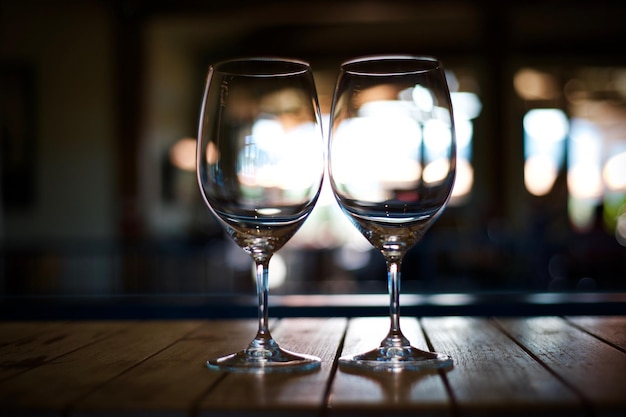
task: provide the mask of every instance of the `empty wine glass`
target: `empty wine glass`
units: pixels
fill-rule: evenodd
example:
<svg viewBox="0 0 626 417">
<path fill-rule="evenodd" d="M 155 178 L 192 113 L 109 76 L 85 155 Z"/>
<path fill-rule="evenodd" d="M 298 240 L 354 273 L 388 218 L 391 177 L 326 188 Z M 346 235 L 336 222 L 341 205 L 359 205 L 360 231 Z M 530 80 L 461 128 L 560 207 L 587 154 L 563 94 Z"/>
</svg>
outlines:
<svg viewBox="0 0 626 417">
<path fill-rule="evenodd" d="M 268 327 L 268 270 L 270 258 L 290 239 L 303 223 L 313 208 L 319 195 L 324 173 L 324 149 L 319 106 L 311 68 L 306 62 L 276 58 L 247 58 L 226 61 L 210 66 L 201 111 L 197 152 L 197 172 L 199 185 L 205 202 L 234 241 L 254 259 L 258 302 L 258 332 L 246 349 L 226 356 L 209 360 L 206 365 L 212 369 L 240 372 L 283 372 L 314 369 L 320 366 L 320 358 L 283 350 L 272 337 Z"/>
<path fill-rule="evenodd" d="M 390 330 L 378 348 L 361 354 L 341 357 L 338 363 L 342 366 L 383 371 L 416 370 L 448 367 L 454 362 L 448 355 L 423 351 L 412 346 L 400 329 L 400 272 L 403 255 L 418 241 L 443 210 L 450 196 L 455 176 L 456 154 L 455 137 L 451 101 L 442 64 L 433 57 L 395 56 L 375 56 L 353 59 L 342 64 L 334 92 L 331 114 L 329 146 L 329 166 L 330 180 L 335 197 L 343 211 L 368 241 L 384 255 L 388 272 L 388 287 L 390 298 Z"/>
</svg>

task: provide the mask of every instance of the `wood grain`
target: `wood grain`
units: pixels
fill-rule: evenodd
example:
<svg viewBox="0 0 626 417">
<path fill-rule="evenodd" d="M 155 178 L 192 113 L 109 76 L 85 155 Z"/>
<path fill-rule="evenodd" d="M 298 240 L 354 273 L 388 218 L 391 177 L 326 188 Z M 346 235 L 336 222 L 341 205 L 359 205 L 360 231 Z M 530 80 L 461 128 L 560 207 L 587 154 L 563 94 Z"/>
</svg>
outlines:
<svg viewBox="0 0 626 417">
<path fill-rule="evenodd" d="M 232 373 L 223 379 L 199 404 L 199 416 L 215 415 L 214 412 L 225 413 L 237 412 L 237 416 L 249 415 L 254 416 L 265 415 L 278 416 L 283 415 L 314 416 L 319 415 L 324 401 L 327 384 L 333 370 L 333 365 L 339 344 L 342 339 L 346 325 L 346 319 L 340 318 L 323 319 L 309 318 L 282 319 L 272 331 L 273 336 L 282 347 L 292 351 L 316 355 L 322 359 L 321 369 L 304 373 L 246 374 Z"/>
<path fill-rule="evenodd" d="M 620 316 L 604 316 L 600 317 L 586 316 L 581 317 L 569 317 L 566 319 L 583 329 L 587 332 L 622 349 L 624 351 L 626 351 L 626 317 Z"/>
<path fill-rule="evenodd" d="M 449 399 L 441 377 L 437 372 L 415 372 L 393 373 L 356 372 L 339 369 L 333 382 L 330 393 L 329 415 L 333 416 L 428 415 L 450 415 Z M 342 355 L 360 353 L 377 347 L 388 332 L 390 323 L 389 318 L 357 318 L 350 321 Z M 403 332 L 415 348 L 429 350 L 416 318 L 405 317 L 400 320 Z"/>
<path fill-rule="evenodd" d="M 93 415 L 97 410 L 105 415 L 144 416 L 148 414 L 173 416 L 190 414 L 193 406 L 202 395 L 213 387 L 225 375 L 210 371 L 205 367 L 206 360 L 210 357 L 221 355 L 246 346 L 255 335 L 257 323 L 253 320 L 221 320 L 218 321 L 203 322 L 199 328 L 157 354 L 101 386 L 74 406 L 74 415 Z"/>
<path fill-rule="evenodd" d="M 569 415 L 582 415 L 581 402 L 575 394 L 507 336 L 490 323 L 489 319 L 461 317 L 423 318 L 423 324 L 435 350 L 452 356 L 455 362 L 454 369 L 445 374 L 453 396 L 454 405 L 462 415 L 543 415 L 550 416 L 557 415 L 556 411 Z"/>
<path fill-rule="evenodd" d="M 556 375 L 576 390 L 597 415 L 609 415 L 626 412 L 624 401 L 626 397 L 626 384 L 616 382 L 623 381 L 626 374 L 626 354 L 569 324 L 564 319 L 553 317 L 536 317 L 524 319 L 503 319 L 498 322 L 513 337 Z"/>
<path fill-rule="evenodd" d="M 92 417 L 116 415 L 132 417 L 193 416 L 273 416 L 365 417 L 432 416 L 572 416 L 614 417 L 626 415 L 626 354 L 624 348 L 626 317 L 574 317 L 486 318 L 458 317 L 402 318 L 402 329 L 414 346 L 450 354 L 456 362 L 451 370 L 428 373 L 356 373 L 336 368 L 339 355 L 365 351 L 377 346 L 388 330 L 389 318 L 296 318 L 271 320 L 273 337 L 285 348 L 322 357 L 322 366 L 318 371 L 290 374 L 241 374 L 210 371 L 205 366 L 206 358 L 236 351 L 247 345 L 256 332 L 256 320 L 91 321 L 0 323 L 0 412 L 0 416 L 32 416 Z"/>
<path fill-rule="evenodd" d="M 50 410 L 62 412 L 87 394 L 161 350 L 191 331 L 199 325 L 198 323 L 181 321 L 171 322 L 148 321 L 122 325 L 119 332 L 95 344 L 91 344 L 24 372 L 0 383 L 0 410 L 22 409 L 29 410 Z"/>
<path fill-rule="evenodd" d="M 8 322 L 0 322 L 0 348 L 4 347 L 7 344 L 16 342 L 17 340 L 30 338 L 48 330 L 53 329 L 62 325 L 66 322 L 50 321 L 52 322 L 42 321 L 30 321 Z"/>
<path fill-rule="evenodd" d="M 52 323 L 38 322 L 19 323 L 19 328 L 10 329 L 6 324 L 0 325 L 0 331 L 8 332 L 1 335 L 4 342 L 0 348 L 0 382 L 13 376 L 56 359 L 73 351 L 97 342 L 122 330 L 122 325 L 118 323 L 90 321 L 84 322 L 56 322 Z"/>
</svg>

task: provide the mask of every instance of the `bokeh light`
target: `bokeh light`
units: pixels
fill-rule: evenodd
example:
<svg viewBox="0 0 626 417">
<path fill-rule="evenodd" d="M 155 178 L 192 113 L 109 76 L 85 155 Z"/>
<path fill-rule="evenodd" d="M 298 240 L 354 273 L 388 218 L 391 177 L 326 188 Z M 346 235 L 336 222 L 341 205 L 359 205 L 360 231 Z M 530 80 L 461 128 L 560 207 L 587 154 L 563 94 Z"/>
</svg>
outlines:
<svg viewBox="0 0 626 417">
<path fill-rule="evenodd" d="M 527 112 L 523 120 L 525 153 L 524 182 L 527 190 L 533 195 L 540 196 L 548 194 L 552 188 L 565 157 L 565 139 L 568 132 L 569 124 L 565 113 L 559 109 L 550 108 L 548 109 L 534 109 Z"/>
</svg>

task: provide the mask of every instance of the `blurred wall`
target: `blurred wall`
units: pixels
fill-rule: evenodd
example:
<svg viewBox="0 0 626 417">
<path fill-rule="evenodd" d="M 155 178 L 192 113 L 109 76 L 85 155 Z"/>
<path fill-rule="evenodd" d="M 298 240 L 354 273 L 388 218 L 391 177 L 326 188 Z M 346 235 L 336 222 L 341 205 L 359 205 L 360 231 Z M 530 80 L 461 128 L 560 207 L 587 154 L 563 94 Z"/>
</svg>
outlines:
<svg viewBox="0 0 626 417">
<path fill-rule="evenodd" d="M 118 235 L 118 204 L 115 184 L 117 177 L 115 147 L 116 120 L 115 99 L 115 57 L 113 47 L 113 21 L 105 3 L 97 0 L 70 0 L 56 1 L 36 0 L 0 1 L 0 66 L 21 68 L 33 74 L 33 108 L 26 121 L 34 127 L 34 199 L 30 205 L 1 208 L 0 240 L 7 242 L 36 242 L 45 240 L 84 239 L 109 239 Z"/>
<path fill-rule="evenodd" d="M 26 168 L 33 176 L 31 201 L 0 205 L 0 293 L 116 292 L 237 290 L 239 284 L 227 274 L 241 275 L 242 288 L 250 285 L 249 260 L 227 245 L 206 246 L 221 232 L 200 200 L 193 172 L 176 169 L 168 158 L 171 148 L 182 138 L 194 139 L 207 64 L 236 55 L 276 54 L 300 57 L 313 62 L 323 103 L 328 103 L 340 61 L 361 54 L 402 52 L 438 55 L 449 68 L 458 69 L 481 99 L 483 111 L 475 120 L 473 144 L 474 186 L 466 203 L 457 207 L 449 207 L 406 264 L 421 289 L 460 291 L 468 289 L 574 289 L 588 277 L 596 280 L 592 289 L 624 289 L 626 265 L 626 249 L 599 225 L 582 233 L 573 230 L 567 219 L 568 193 L 563 169 L 552 193 L 541 197 L 530 196 L 524 185 L 524 149 L 523 114 L 533 107 L 568 107 L 562 87 L 580 69 L 626 68 L 624 49 L 626 3 L 618 0 L 525 1 L 395 0 L 296 1 L 98 0 L 0 0 L 0 70 L 23 71 L 33 100 L 24 117 L 34 143 Z M 324 249 L 293 255 L 291 277 L 304 270 L 317 279 L 375 281 L 384 293 L 384 273 L 376 256 L 357 273 L 337 270 L 337 259 L 345 255 Z M 520 98 L 514 87 L 514 76 L 523 67 L 544 70 L 554 76 L 560 89 L 556 100 L 531 101 Z M 337 288 L 356 289 L 342 281 Z M 1 113 L 0 122 L 5 123 L 9 115 Z"/>
</svg>

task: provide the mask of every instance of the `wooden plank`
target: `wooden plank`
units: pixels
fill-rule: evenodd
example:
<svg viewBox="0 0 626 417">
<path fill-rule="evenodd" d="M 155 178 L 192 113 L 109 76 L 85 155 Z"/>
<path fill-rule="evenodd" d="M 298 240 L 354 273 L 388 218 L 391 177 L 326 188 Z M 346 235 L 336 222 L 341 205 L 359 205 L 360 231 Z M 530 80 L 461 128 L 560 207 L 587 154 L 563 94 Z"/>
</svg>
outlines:
<svg viewBox="0 0 626 417">
<path fill-rule="evenodd" d="M 335 370 L 333 365 L 347 325 L 343 353 L 354 353 L 375 347 L 385 334 L 389 323 L 388 318 L 338 319 L 286 319 L 278 321 L 272 332 L 284 348 L 319 355 L 324 360 L 320 371 L 302 374 L 231 374 L 208 371 L 203 364 L 207 357 L 229 353 L 246 345 L 254 335 L 256 324 L 254 320 L 229 321 L 71 322 L 31 323 L 20 329 L 21 323 L 1 323 L 11 333 L 0 348 L 0 364 L 21 366 L 18 374 L 0 382 L 0 415 L 127 416 L 247 416 L 361 416 L 444 415 L 451 411 L 453 415 L 572 415 L 617 416 L 626 415 L 626 354 L 623 347 L 626 317 L 575 317 L 564 319 L 553 317 L 490 319 L 453 317 L 423 318 L 422 324 L 435 350 L 453 355 L 455 367 L 438 375 L 407 373 L 372 375 Z M 403 330 L 416 347 L 423 348 L 427 345 L 416 319 L 402 318 Z M 40 362 L 32 361 L 38 354 L 46 358 Z"/>
<path fill-rule="evenodd" d="M 483 416 L 496 415 L 543 415 L 547 416 L 564 415 L 582 415 L 581 401 L 576 395 L 508 337 L 494 326 L 488 319 L 460 317 L 423 318 L 422 323 L 435 351 L 446 353 L 452 356 L 455 362 L 453 369 L 445 374 L 458 411 L 462 416 L 471 415 Z"/>
<path fill-rule="evenodd" d="M 0 321 L 0 348 L 8 344 L 14 343 L 19 340 L 26 339 L 35 336 L 48 329 L 62 326 L 66 322 L 50 321 Z"/>
<path fill-rule="evenodd" d="M 333 381 L 330 394 L 329 416 L 353 416 L 410 415 L 431 416 L 450 415 L 450 404 L 446 389 L 438 372 L 402 372 L 398 373 L 378 372 L 357 372 L 346 370 L 340 368 Z M 355 354 L 375 348 L 389 331 L 389 318 L 375 318 L 359 318 L 350 320 L 342 354 Z M 415 318 L 404 317 L 400 320 L 403 332 L 415 347 L 428 350 L 421 328 Z"/>
<path fill-rule="evenodd" d="M 204 339 L 208 342 L 212 342 L 212 352 L 215 348 L 215 354 L 208 355 L 209 357 L 227 355 L 243 348 L 249 344 L 256 335 L 258 323 L 256 319 L 226 319 L 222 320 L 217 320 L 205 321 L 206 325 L 203 325 L 195 330 L 184 339 Z M 270 319 L 268 324 L 271 330 L 276 325 L 277 319 Z M 231 333 L 245 342 L 239 344 L 237 340 L 230 340 Z M 225 324 L 226 328 L 222 328 Z"/>
<path fill-rule="evenodd" d="M 566 319 L 588 332 L 626 351 L 626 316 L 581 316 L 579 317 L 569 317 Z"/>
<path fill-rule="evenodd" d="M 91 321 L 85 322 L 64 322 L 44 323 L 36 322 L 22 323 L 20 327 L 12 330 L 12 342 L 8 342 L 0 347 L 0 381 L 4 380 L 32 368 L 43 365 L 59 357 L 110 336 L 121 329 L 121 325 L 116 323 Z M 4 336 L 5 341 L 10 339 Z"/>
<path fill-rule="evenodd" d="M 207 370 L 205 365 L 207 358 L 230 353 L 230 349 L 242 348 L 252 340 L 256 331 L 256 320 L 222 320 L 206 322 L 197 330 L 151 358 L 117 377 L 100 387 L 74 406 L 72 416 L 93 415 L 123 415 L 127 417 L 138 416 L 185 416 L 190 414 L 196 401 L 225 375 Z"/>
<path fill-rule="evenodd" d="M 285 349 L 315 355 L 322 359 L 321 369 L 303 373 L 244 374 L 230 373 L 199 403 L 198 412 L 199 416 L 229 415 L 246 416 L 284 416 L 317 416 L 321 412 L 329 379 L 333 371 L 333 365 L 339 345 L 344 333 L 347 320 L 342 318 L 319 319 L 315 318 L 290 318 L 279 321 L 272 333 L 277 342 Z"/>
<path fill-rule="evenodd" d="M 626 374 L 626 356 L 623 352 L 572 326 L 562 319 L 553 317 L 538 317 L 526 319 L 499 319 L 501 326 L 550 369 L 578 391 L 585 401 L 589 402 L 596 415 L 623 415 L 626 411 L 626 386 L 623 379 Z"/>
<path fill-rule="evenodd" d="M 24 411 L 42 410 L 63 412 L 72 406 L 75 402 L 102 385 L 173 343 L 199 326 L 200 322 L 184 321 L 152 321 L 148 322 L 136 322 L 130 325 L 120 321 L 121 331 L 112 336 L 60 357 L 45 364 L 20 374 L 0 383 L 0 414 L 4 411 L 11 413 L 17 410 Z"/>
</svg>

